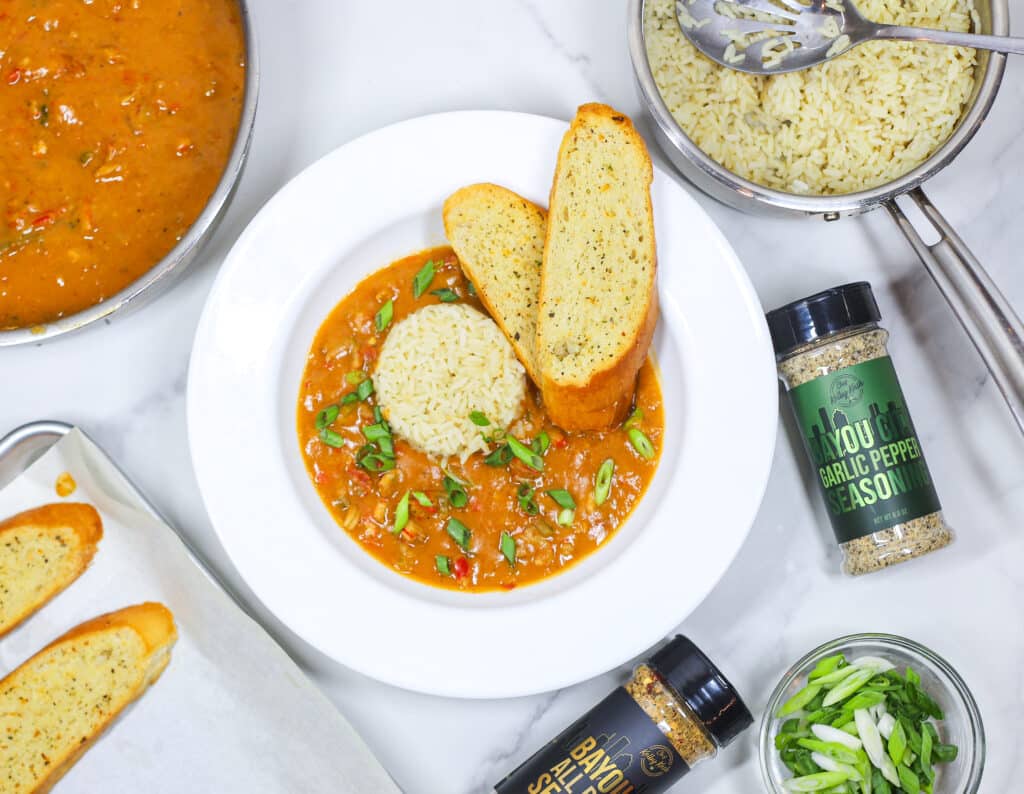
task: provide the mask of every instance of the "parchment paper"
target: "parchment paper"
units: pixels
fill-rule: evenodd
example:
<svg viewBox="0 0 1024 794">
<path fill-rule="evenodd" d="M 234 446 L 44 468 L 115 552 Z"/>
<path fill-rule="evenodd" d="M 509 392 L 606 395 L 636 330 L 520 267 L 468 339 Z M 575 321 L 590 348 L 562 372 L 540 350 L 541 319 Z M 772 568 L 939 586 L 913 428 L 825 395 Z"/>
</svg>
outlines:
<svg viewBox="0 0 1024 794">
<path fill-rule="evenodd" d="M 148 794 L 207 794 L 292 792 L 302 794 L 399 791 L 354 730 L 272 639 L 194 564 L 174 531 L 148 513 L 130 485 L 95 445 L 76 429 L 0 492 L 0 519 L 45 503 L 62 501 L 54 489 L 59 474 L 70 471 L 78 487 L 66 500 L 92 503 L 103 517 L 104 535 L 92 564 L 78 580 L 14 632 L 0 640 L 0 673 L 7 674 L 43 646 L 80 622 L 109 611 L 148 600 L 161 601 L 173 612 L 179 633 L 169 666 L 156 684 L 118 719 L 57 786 L 56 793 L 141 792 Z"/>
</svg>

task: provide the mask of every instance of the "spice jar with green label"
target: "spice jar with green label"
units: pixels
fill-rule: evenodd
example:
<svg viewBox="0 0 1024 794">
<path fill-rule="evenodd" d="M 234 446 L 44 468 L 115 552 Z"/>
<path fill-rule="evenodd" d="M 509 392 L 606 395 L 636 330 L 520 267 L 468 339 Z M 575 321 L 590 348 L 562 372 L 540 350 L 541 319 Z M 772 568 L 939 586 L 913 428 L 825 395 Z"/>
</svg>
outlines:
<svg viewBox="0 0 1024 794">
<path fill-rule="evenodd" d="M 836 536 L 844 553 L 843 571 L 851 576 L 872 572 L 943 548 L 953 540 L 953 533 L 944 520 L 938 496 L 887 347 L 888 333 L 878 325 L 881 316 L 869 282 L 858 282 L 827 290 L 769 312 L 767 318 L 777 358 L 779 373 L 789 392 L 798 428 L 814 468 Z"/>
<path fill-rule="evenodd" d="M 752 724 L 753 718 L 736 691 L 717 668 L 688 638 L 678 635 L 635 668 L 631 678 L 495 786 L 497 794 L 654 794 L 664 792 L 700 762 L 716 757 L 719 748 L 726 746 Z"/>
</svg>

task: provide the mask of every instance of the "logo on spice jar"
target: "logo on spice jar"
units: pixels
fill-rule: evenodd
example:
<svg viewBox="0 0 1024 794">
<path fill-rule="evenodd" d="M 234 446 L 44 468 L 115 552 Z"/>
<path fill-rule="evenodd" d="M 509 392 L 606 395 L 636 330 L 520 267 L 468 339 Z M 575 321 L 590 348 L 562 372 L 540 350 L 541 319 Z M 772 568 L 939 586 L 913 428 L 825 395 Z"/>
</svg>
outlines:
<svg viewBox="0 0 1024 794">
<path fill-rule="evenodd" d="M 671 751 L 665 745 L 654 745 L 645 749 L 640 752 L 640 760 L 641 768 L 644 774 L 649 777 L 659 777 L 669 772 L 673 764 L 673 757 Z"/>
<path fill-rule="evenodd" d="M 829 400 L 833 405 L 843 408 L 848 408 L 858 404 L 864 397 L 864 382 L 852 374 L 844 373 L 837 376 L 829 386 Z"/>
</svg>

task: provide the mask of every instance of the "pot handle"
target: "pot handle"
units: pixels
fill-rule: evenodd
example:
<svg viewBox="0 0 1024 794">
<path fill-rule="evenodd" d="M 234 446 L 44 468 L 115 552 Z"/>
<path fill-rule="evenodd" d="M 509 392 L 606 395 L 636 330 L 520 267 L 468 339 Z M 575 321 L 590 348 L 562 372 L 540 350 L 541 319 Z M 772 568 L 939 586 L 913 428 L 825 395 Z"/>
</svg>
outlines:
<svg viewBox="0 0 1024 794">
<path fill-rule="evenodd" d="M 1024 433 L 1024 324 L 970 250 L 919 187 L 908 194 L 942 237 L 935 245 L 927 245 L 894 200 L 885 201 L 885 206 L 916 252 L 952 309 L 983 359 L 1003 395 L 1020 430 Z"/>
</svg>

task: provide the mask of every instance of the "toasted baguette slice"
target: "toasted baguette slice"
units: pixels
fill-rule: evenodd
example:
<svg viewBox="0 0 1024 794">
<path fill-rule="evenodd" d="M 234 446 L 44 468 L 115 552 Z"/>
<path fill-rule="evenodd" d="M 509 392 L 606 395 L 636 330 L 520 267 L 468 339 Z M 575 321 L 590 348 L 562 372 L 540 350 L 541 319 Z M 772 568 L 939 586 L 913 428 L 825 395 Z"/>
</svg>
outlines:
<svg viewBox="0 0 1024 794">
<path fill-rule="evenodd" d="M 491 184 L 477 184 L 460 189 L 445 201 L 443 213 L 446 234 L 467 276 L 475 287 L 480 299 L 510 342 L 518 358 L 533 381 L 539 386 L 541 382 L 537 364 L 535 343 L 541 271 L 546 224 L 546 210 L 505 188 Z"/>
<path fill-rule="evenodd" d="M 103 533 L 100 516 L 91 505 L 78 503 L 55 503 L 25 511 L 0 523 L 0 637 L 10 631 L 80 576 L 92 560 Z"/>
<path fill-rule="evenodd" d="M 0 681 L 0 790 L 8 794 L 41 794 L 48 791 L 86 751 L 110 723 L 129 704 L 143 694 L 167 666 L 177 636 L 172 614 L 160 603 L 143 603 L 95 618 L 76 627 L 46 647 Z"/>
<path fill-rule="evenodd" d="M 657 318 L 655 237 L 650 193 L 653 171 L 647 148 L 628 117 L 604 105 L 592 104 L 581 106 L 561 144 L 551 195 L 541 281 L 537 342 L 543 400 L 552 421 L 570 431 L 607 428 L 625 419 L 634 395 L 637 375 L 647 356 Z"/>
</svg>

